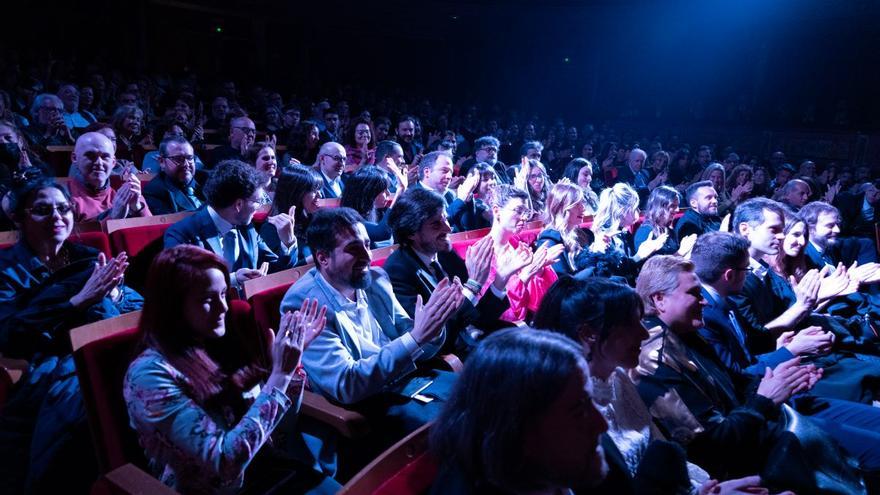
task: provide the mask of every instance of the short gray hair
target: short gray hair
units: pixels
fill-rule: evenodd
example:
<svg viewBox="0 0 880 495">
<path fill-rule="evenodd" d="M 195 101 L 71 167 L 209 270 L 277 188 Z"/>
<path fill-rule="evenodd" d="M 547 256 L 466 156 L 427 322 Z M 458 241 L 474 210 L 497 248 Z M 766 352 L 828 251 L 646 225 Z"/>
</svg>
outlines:
<svg viewBox="0 0 880 495">
<path fill-rule="evenodd" d="M 63 102 L 57 95 L 49 93 L 44 93 L 36 96 L 30 110 L 31 115 L 36 121 L 38 114 L 39 110 L 42 105 L 44 101 L 49 100 L 54 102 L 61 107 L 62 112 L 63 110 Z"/>
</svg>

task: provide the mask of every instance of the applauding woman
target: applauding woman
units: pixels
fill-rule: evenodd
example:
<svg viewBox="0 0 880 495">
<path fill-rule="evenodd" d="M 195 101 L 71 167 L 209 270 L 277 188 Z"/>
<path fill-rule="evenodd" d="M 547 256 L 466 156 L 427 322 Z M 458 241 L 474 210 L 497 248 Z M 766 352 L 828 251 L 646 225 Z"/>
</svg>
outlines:
<svg viewBox="0 0 880 495">
<path fill-rule="evenodd" d="M 324 327 L 326 309 L 305 300 L 300 311 L 283 315 L 277 337 L 269 339 L 269 349 L 261 348 L 253 337 L 226 330 L 226 319 L 229 272 L 223 259 L 196 246 L 180 245 L 163 252 L 155 259 L 148 276 L 144 308 L 140 323 L 144 349 L 130 366 L 124 381 L 124 393 L 132 427 L 136 430 L 157 477 L 182 493 L 212 493 L 244 487 L 260 493 L 270 488 L 283 488 L 292 493 L 301 493 L 319 483 L 319 478 L 306 479 L 299 466 L 279 455 L 266 442 L 285 416 L 295 416 L 300 402 L 305 376 L 299 364 L 302 351 Z M 290 465 L 287 470 L 281 468 L 282 462 Z"/>
</svg>

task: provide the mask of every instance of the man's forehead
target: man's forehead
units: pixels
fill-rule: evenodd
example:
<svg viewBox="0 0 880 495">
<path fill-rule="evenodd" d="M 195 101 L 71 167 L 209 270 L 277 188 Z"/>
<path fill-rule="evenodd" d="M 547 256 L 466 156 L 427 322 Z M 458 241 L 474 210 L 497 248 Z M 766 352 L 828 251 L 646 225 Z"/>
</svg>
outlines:
<svg viewBox="0 0 880 495">
<path fill-rule="evenodd" d="M 344 247 L 354 242 L 361 243 L 369 238 L 363 223 L 357 222 L 336 232 L 336 247 Z"/>
<path fill-rule="evenodd" d="M 175 152 L 182 151 L 189 154 L 193 154 L 193 147 L 188 143 L 183 143 L 173 142 L 168 144 L 168 150 L 169 154 Z"/>
</svg>

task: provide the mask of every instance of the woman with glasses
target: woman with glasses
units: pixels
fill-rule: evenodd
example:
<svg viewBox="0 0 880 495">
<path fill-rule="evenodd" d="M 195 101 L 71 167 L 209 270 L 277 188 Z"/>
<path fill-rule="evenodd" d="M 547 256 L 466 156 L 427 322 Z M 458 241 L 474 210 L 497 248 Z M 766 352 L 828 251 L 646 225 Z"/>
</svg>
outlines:
<svg viewBox="0 0 880 495">
<path fill-rule="evenodd" d="M 373 138 L 372 126 L 369 121 L 362 119 L 358 119 L 347 134 L 346 144 L 347 160 L 347 171 L 355 171 L 361 167 L 375 164 L 375 160 L 376 144 Z"/>
<path fill-rule="evenodd" d="M 496 186 L 491 202 L 493 222 L 489 235 L 493 240 L 493 246 L 495 255 L 489 276 L 484 286 L 484 293 L 494 280 L 495 274 L 495 260 L 505 258 L 508 250 L 518 250 L 522 255 L 530 258 L 529 263 L 515 275 L 510 277 L 507 284 L 507 293 L 510 304 L 509 309 L 501 316 L 502 320 L 514 323 L 528 321 L 537 309 L 547 289 L 557 280 L 557 276 L 551 266 L 557 262 L 564 249 L 564 245 L 560 244 L 552 247 L 541 246 L 532 254 L 528 244 L 521 241 L 518 235 L 534 213 L 528 205 L 529 196 L 526 192 L 506 184 L 501 184 Z"/>
<path fill-rule="evenodd" d="M 593 218 L 592 231 L 594 235 L 594 241 L 590 247 L 581 252 L 575 262 L 578 271 L 588 270 L 591 275 L 608 277 L 615 276 L 624 278 L 629 284 L 634 285 L 639 268 L 644 260 L 665 244 L 669 233 L 658 236 L 651 234 L 636 251 L 633 241 L 632 229 L 639 216 L 639 196 L 632 187 L 624 183 L 617 183 L 613 187 L 603 190 L 599 200 L 598 209 Z"/>
<path fill-rule="evenodd" d="M 123 275 L 128 264 L 125 253 L 110 259 L 97 250 L 68 240 L 74 226 L 74 212 L 70 196 L 65 189 L 48 178 L 35 174 L 17 184 L 11 197 L 12 217 L 21 233 L 21 239 L 13 246 L 0 251 L 0 352 L 4 357 L 28 360 L 28 369 L 8 398 L 0 415 L 0 437 L 4 440 L 0 453 L 0 474 L 9 493 L 41 493 L 69 491 L 71 487 L 84 487 L 91 484 L 93 467 L 89 469 L 91 446 L 81 397 L 70 351 L 69 330 L 78 326 L 140 309 L 142 298 L 123 284 Z"/>
<path fill-rule="evenodd" d="M 111 123 L 117 137 L 116 148 L 116 158 L 134 162 L 140 162 L 145 152 L 143 145 L 152 143 L 150 137 L 144 126 L 144 112 L 134 105 L 122 105 L 114 112 Z"/>
</svg>

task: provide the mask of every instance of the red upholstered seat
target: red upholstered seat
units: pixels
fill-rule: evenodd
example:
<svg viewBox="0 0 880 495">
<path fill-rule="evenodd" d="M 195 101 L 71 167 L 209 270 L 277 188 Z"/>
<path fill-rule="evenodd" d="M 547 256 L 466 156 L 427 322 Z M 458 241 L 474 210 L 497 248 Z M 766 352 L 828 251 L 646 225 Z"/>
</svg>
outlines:
<svg viewBox="0 0 880 495">
<path fill-rule="evenodd" d="M 121 229 L 110 234 L 110 241 L 113 248 L 113 252 L 118 254 L 124 251 L 131 257 L 135 256 L 148 245 L 152 242 L 162 238 L 170 224 L 158 224 Z"/>
<path fill-rule="evenodd" d="M 260 331 L 265 332 L 269 329 L 277 330 L 280 322 L 280 305 L 288 289 L 292 284 L 292 282 L 287 284 L 274 287 L 261 292 L 254 295 L 250 300 L 251 305 L 253 309 L 253 314 L 257 327 Z"/>
<path fill-rule="evenodd" d="M 347 495 L 416 495 L 428 492 L 438 472 L 438 463 L 428 450 L 428 436 L 430 424 L 425 424 L 384 452 L 350 480 L 339 493 Z"/>
<path fill-rule="evenodd" d="M 480 240 L 480 238 L 472 238 L 459 241 L 454 241 L 452 244 L 452 249 L 463 259 L 465 259 L 467 248 L 473 244 Z"/>
<path fill-rule="evenodd" d="M 108 258 L 112 256 L 110 241 L 108 237 L 105 233 L 98 231 L 92 232 L 84 232 L 76 234 L 72 234 L 69 238 L 70 241 L 86 245 L 97 249 L 105 254 Z"/>
</svg>

